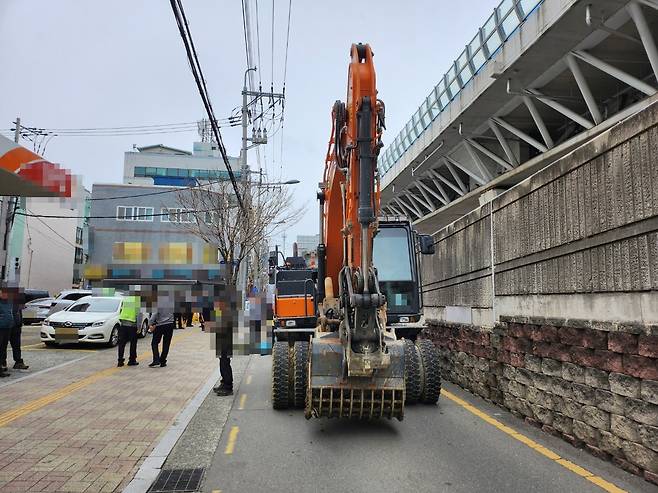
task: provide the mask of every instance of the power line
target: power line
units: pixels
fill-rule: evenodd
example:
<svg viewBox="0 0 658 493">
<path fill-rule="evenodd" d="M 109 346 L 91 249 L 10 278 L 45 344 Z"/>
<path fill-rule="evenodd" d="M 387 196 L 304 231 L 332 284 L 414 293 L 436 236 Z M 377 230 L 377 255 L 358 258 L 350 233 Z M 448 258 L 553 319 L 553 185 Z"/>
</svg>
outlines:
<svg viewBox="0 0 658 493">
<path fill-rule="evenodd" d="M 285 94 L 287 72 L 288 50 L 289 46 L 290 34 L 291 16 L 292 0 L 289 0 L 288 18 L 287 23 L 287 30 L 286 41 L 284 61 L 283 87 L 283 93 Z"/>
<path fill-rule="evenodd" d="M 272 0 L 272 12 L 271 35 L 271 92 L 273 92 L 274 72 L 274 49 L 275 27 L 275 5 L 274 0 Z"/>
<path fill-rule="evenodd" d="M 57 236 L 66 242 L 66 243 L 75 248 L 77 248 L 77 246 L 72 243 L 56 231 L 49 225 L 44 221 L 42 220 L 40 216 L 36 215 L 29 216 L 35 218 L 45 226 Z M 32 214 L 30 210 L 26 208 L 26 210 Z"/>
<path fill-rule="evenodd" d="M 57 219 L 116 219 L 116 215 L 100 216 L 76 216 L 54 215 L 35 214 L 26 212 L 21 212 L 19 211 L 14 214 L 27 217 Z M 214 212 L 224 209 L 216 208 L 209 209 L 193 209 L 181 210 L 180 213 L 190 213 L 194 214 L 199 213 Z M 153 217 L 170 216 L 169 212 L 164 213 L 136 214 L 131 217 L 135 218 L 146 218 Z M 151 207 L 149 206 L 136 206 L 139 207 Z"/>
<path fill-rule="evenodd" d="M 242 198 L 239 192 L 236 180 L 228 159 L 228 157 L 214 114 L 201 68 L 198 59 L 187 21 L 184 12 L 181 0 L 170 0 L 170 2 L 186 52 L 192 73 L 212 127 L 213 132 L 226 167 L 239 205 L 241 210 L 245 212 Z"/>
</svg>

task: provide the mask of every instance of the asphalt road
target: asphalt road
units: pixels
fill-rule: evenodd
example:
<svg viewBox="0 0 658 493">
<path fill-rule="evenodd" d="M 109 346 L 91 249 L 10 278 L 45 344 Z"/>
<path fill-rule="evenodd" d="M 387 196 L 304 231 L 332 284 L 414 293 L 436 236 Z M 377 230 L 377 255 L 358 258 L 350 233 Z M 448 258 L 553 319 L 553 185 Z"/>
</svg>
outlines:
<svg viewBox="0 0 658 493">
<path fill-rule="evenodd" d="M 438 406 L 408 406 L 403 420 L 362 422 L 339 420 L 305 420 L 301 411 L 273 411 L 270 402 L 270 357 L 251 356 L 218 445 L 204 481 L 204 492 L 295 491 L 346 492 L 400 491 L 501 492 L 600 492 L 605 490 L 553 459 L 540 454 L 525 443 L 530 439 L 573 464 L 584 468 L 596 477 L 627 491 L 656 491 L 654 486 L 533 427 L 502 410 L 452 385 L 443 385 L 461 404 L 442 395 Z M 488 416 L 520 433 L 516 438 L 491 425 L 482 416 Z M 475 406 L 480 416 L 466 409 L 463 404 Z"/>
</svg>

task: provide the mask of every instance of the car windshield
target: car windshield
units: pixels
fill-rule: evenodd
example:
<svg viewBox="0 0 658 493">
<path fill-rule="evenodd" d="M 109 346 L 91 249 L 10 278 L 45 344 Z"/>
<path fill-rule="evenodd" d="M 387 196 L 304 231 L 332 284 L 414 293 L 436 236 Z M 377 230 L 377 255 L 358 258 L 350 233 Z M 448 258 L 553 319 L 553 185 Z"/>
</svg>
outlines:
<svg viewBox="0 0 658 493">
<path fill-rule="evenodd" d="M 119 299 L 105 298 L 89 298 L 75 303 L 70 307 L 68 311 L 75 312 L 86 312 L 109 313 L 115 312 L 118 310 L 120 301 Z"/>
</svg>

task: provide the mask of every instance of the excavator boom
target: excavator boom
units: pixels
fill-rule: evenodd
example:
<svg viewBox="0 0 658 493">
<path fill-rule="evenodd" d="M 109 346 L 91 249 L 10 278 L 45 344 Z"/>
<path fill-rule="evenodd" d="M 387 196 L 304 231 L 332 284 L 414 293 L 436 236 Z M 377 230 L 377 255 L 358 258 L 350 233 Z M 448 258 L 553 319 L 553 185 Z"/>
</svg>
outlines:
<svg viewBox="0 0 658 493">
<path fill-rule="evenodd" d="M 382 417 L 403 419 L 405 403 L 414 401 L 437 402 L 440 383 L 437 353 L 429 341 L 397 340 L 395 329 L 387 326 L 387 299 L 380 288 L 377 267 L 373 262 L 374 237 L 379 233 L 380 196 L 379 177 L 376 164 L 384 128 L 384 103 L 378 98 L 372 50 L 368 44 L 352 44 L 350 51 L 346 102 L 335 101 L 332 111 L 332 127 L 318 199 L 320 203 L 320 240 L 317 253 L 317 326 L 310 341 L 297 341 L 289 347 L 285 341 L 276 341 L 273 346 L 272 399 L 274 408 L 305 407 L 305 417 L 341 417 L 367 419 Z M 385 249 L 393 247 L 382 266 L 385 272 L 386 289 L 398 309 L 411 294 L 418 293 L 417 277 L 410 277 L 417 262 L 414 236 L 407 241 L 406 231 L 412 229 L 406 220 L 406 228 L 387 223 L 376 254 L 381 258 Z"/>
</svg>

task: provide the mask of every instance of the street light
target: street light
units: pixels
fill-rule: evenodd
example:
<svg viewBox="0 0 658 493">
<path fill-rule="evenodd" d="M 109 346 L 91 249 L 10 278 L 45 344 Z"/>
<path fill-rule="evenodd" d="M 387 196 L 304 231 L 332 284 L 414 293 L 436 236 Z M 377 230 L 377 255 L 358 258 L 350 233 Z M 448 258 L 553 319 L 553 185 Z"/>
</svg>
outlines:
<svg viewBox="0 0 658 493">
<path fill-rule="evenodd" d="M 300 180 L 295 179 L 291 179 L 283 182 L 275 182 L 257 183 L 253 183 L 254 186 L 260 187 L 277 186 L 290 185 L 299 184 Z"/>
</svg>

